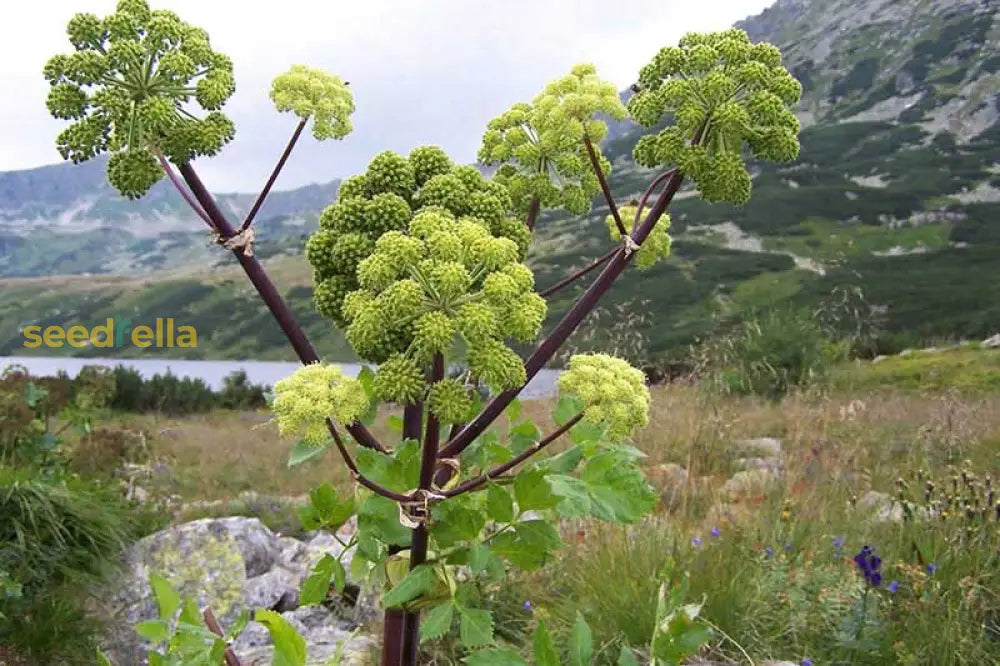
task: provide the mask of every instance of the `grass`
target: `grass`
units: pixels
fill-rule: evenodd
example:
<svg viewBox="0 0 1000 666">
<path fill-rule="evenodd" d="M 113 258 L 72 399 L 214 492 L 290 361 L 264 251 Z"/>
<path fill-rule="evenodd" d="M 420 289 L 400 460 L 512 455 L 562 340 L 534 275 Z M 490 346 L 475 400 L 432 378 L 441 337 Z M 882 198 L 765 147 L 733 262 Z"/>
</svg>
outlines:
<svg viewBox="0 0 1000 666">
<path fill-rule="evenodd" d="M 862 362 L 840 366 L 830 379 L 834 384 L 844 390 L 867 390 L 877 387 L 890 386 L 909 391 L 936 391 L 951 390 L 973 395 L 1000 392 L 1000 349 L 977 349 L 970 346 L 937 351 L 916 351 L 909 354 L 888 357 L 873 363 Z"/>
<path fill-rule="evenodd" d="M 851 255 L 865 255 L 875 252 L 885 252 L 896 246 L 909 250 L 920 247 L 930 250 L 948 246 L 951 224 L 933 223 L 914 227 L 910 226 L 894 229 L 881 225 L 877 226 L 861 224 L 844 225 L 829 220 L 809 219 L 799 225 L 796 234 L 785 237 L 764 239 L 766 249 L 786 251 L 799 255 L 821 260 L 832 260 Z"/>
<path fill-rule="evenodd" d="M 714 396 L 686 383 L 654 388 L 651 421 L 634 443 L 646 455 L 647 476 L 661 486 L 665 504 L 640 527 L 566 523 L 566 547 L 555 564 L 533 573 L 511 576 L 489 600 L 506 639 L 520 645 L 541 617 L 557 635 L 565 635 L 579 610 L 594 629 L 598 663 L 614 663 L 622 643 L 639 648 L 650 640 L 658 584 L 690 573 L 692 601 L 705 600 L 703 615 L 715 628 L 715 638 L 703 656 L 740 664 L 811 658 L 815 664 L 983 664 L 1000 660 L 1000 571 L 997 527 L 968 534 L 951 522 L 878 525 L 863 518 L 850 501 L 872 490 L 894 494 L 898 477 L 909 479 L 918 469 L 931 470 L 944 488 L 953 466 L 966 465 L 980 476 L 1000 477 L 1000 385 L 976 379 L 977 391 L 945 390 L 943 386 L 996 369 L 1000 353 L 970 349 L 891 359 L 863 366 L 838 368 L 829 386 L 815 387 L 774 402 L 751 397 Z M 273 504 L 238 497 L 250 489 L 262 495 L 295 496 L 328 479 L 346 490 L 350 481 L 334 452 L 289 471 L 285 465 L 291 442 L 281 440 L 263 412 L 218 412 L 172 419 L 151 415 L 115 417 L 117 426 L 145 431 L 151 456 L 168 462 L 171 471 L 150 488 L 156 492 L 178 495 L 182 500 L 229 500 L 228 504 L 185 516 L 274 512 L 261 518 L 278 530 L 295 521 L 291 511 L 273 510 Z M 723 485 L 741 467 L 734 441 L 759 437 L 779 437 L 783 448 L 783 474 L 777 483 L 732 494 Z M 866 617 L 873 622 L 857 639 L 855 618 L 865 590 L 851 557 L 868 542 L 884 560 L 885 583 L 869 595 Z M 898 374 L 884 369 L 933 358 L 947 360 L 950 374 L 927 375 L 910 390 Z M 458 663 L 457 642 L 448 638 L 428 648 L 429 663 Z M 688 470 L 687 481 L 672 487 L 662 472 L 667 464 L 679 464 Z M 524 403 L 545 432 L 551 402 Z M 380 415 L 373 430 L 385 442 L 397 438 L 385 414 Z M 884 588 L 891 579 L 899 584 L 894 594 Z M 533 603 L 530 614 L 521 607 L 526 599 Z"/>
</svg>

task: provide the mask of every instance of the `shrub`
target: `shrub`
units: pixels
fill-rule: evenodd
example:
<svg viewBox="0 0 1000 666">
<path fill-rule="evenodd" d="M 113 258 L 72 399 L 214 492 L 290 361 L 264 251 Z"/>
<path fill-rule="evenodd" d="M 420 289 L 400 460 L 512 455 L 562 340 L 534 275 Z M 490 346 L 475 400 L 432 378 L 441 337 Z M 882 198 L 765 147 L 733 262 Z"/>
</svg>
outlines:
<svg viewBox="0 0 1000 666">
<path fill-rule="evenodd" d="M 711 380 L 716 387 L 727 393 L 754 394 L 776 399 L 824 374 L 833 363 L 845 357 L 845 344 L 832 341 L 812 315 L 805 310 L 773 309 L 748 317 L 720 339 L 708 344 L 707 355 Z"/>
</svg>

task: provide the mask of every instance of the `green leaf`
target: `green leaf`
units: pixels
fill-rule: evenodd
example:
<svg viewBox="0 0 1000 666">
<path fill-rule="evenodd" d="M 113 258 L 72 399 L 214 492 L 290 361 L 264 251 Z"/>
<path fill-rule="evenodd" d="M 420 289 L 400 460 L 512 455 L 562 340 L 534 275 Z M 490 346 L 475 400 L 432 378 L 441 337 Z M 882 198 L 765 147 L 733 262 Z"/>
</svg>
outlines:
<svg viewBox="0 0 1000 666">
<path fill-rule="evenodd" d="M 387 424 L 390 429 L 397 434 L 401 434 L 403 429 L 403 419 L 396 415 L 390 415 L 387 420 Z"/>
<path fill-rule="evenodd" d="M 337 592 L 342 592 L 346 582 L 346 574 L 343 567 L 339 561 L 327 552 L 315 565 L 303 583 L 300 593 L 300 604 L 304 606 L 317 604 L 325 600 L 328 594 L 331 580 L 333 580 Z"/>
<path fill-rule="evenodd" d="M 369 401 L 374 401 L 376 396 L 374 381 L 375 373 L 366 365 L 361 367 L 356 378 L 361 385 Z"/>
<path fill-rule="evenodd" d="M 303 638 L 291 624 L 275 611 L 258 609 L 255 614 L 255 621 L 265 626 L 270 634 L 275 648 L 272 662 L 272 666 L 305 666 L 307 657 L 306 644 Z"/>
<path fill-rule="evenodd" d="M 593 424 L 583 420 L 571 428 L 569 434 L 570 440 L 575 444 L 582 444 L 587 443 L 600 442 L 604 440 L 606 435 L 607 427 L 603 425 Z"/>
<path fill-rule="evenodd" d="M 510 423 L 514 423 L 520 420 L 522 411 L 521 407 L 522 407 L 520 400 L 516 399 L 513 399 L 506 408 L 505 411 L 509 419 Z"/>
<path fill-rule="evenodd" d="M 460 626 L 460 639 L 464 647 L 469 648 L 479 647 L 493 643 L 493 621 L 490 611 L 483 609 L 475 609 L 459 608 L 461 617 Z"/>
<path fill-rule="evenodd" d="M 158 605 L 159 618 L 165 620 L 172 617 L 181 604 L 181 598 L 179 594 L 166 578 L 161 575 L 154 573 L 150 573 L 150 583 Z"/>
<path fill-rule="evenodd" d="M 593 653 L 593 639 L 591 630 L 580 612 L 578 610 L 576 619 L 571 630 L 569 644 L 570 662 L 571 666 L 589 666 Z"/>
<path fill-rule="evenodd" d="M 561 474 L 568 474 L 573 471 L 584 457 L 582 447 L 577 445 L 570 448 L 558 454 L 538 463 L 538 467 L 552 473 Z"/>
<path fill-rule="evenodd" d="M 462 454 L 463 468 L 467 465 L 471 468 L 477 468 L 484 469 L 510 460 L 513 456 L 509 448 L 500 443 L 497 433 L 490 429 L 476 438 L 466 451 Z"/>
<path fill-rule="evenodd" d="M 541 433 L 537 425 L 530 421 L 524 421 L 511 429 L 509 439 L 511 453 L 515 455 L 519 455 L 532 446 L 541 438 Z"/>
<path fill-rule="evenodd" d="M 245 629 L 251 618 L 251 611 L 248 609 L 243 609 L 237 617 L 235 621 L 230 625 L 227 631 L 227 639 L 230 643 L 237 638 Z"/>
<path fill-rule="evenodd" d="M 484 544 L 478 543 L 471 546 L 469 553 L 469 563 L 470 569 L 473 574 L 486 573 L 488 577 L 494 580 L 499 580 L 503 578 L 504 574 L 503 562 Z"/>
<path fill-rule="evenodd" d="M 536 666 L 561 666 L 552 638 L 544 622 L 545 621 L 539 620 L 538 625 L 533 635 L 533 649 L 534 659 Z"/>
<path fill-rule="evenodd" d="M 388 608 L 398 607 L 408 602 L 434 590 L 436 577 L 433 568 L 425 563 L 409 571 L 400 583 L 391 589 L 383 598 L 383 607 Z"/>
<path fill-rule="evenodd" d="M 556 425 L 561 427 L 567 423 L 584 409 L 584 404 L 581 398 L 572 394 L 571 396 L 564 396 L 560 397 L 554 410 L 552 416 Z"/>
<path fill-rule="evenodd" d="M 612 449 L 600 453 L 589 459 L 581 474 L 581 479 L 587 486 L 591 498 L 593 514 L 597 519 L 622 523 L 634 523 L 647 514 L 656 506 L 658 498 L 644 477 L 641 470 L 633 461 L 629 453 Z"/>
<path fill-rule="evenodd" d="M 150 620 L 137 623 L 134 630 L 141 636 L 156 643 L 166 642 L 170 637 L 170 633 L 169 626 L 165 620 Z"/>
<path fill-rule="evenodd" d="M 527 662 L 514 650 L 506 648 L 491 648 L 474 652 L 465 657 L 463 661 L 470 666 L 527 666 Z"/>
<path fill-rule="evenodd" d="M 474 497 L 470 495 L 465 495 L 437 504 L 432 510 L 431 534 L 439 546 L 446 548 L 459 542 L 476 540 L 487 523 L 487 515 L 481 507 L 472 505 Z"/>
<path fill-rule="evenodd" d="M 182 611 L 179 617 L 179 621 L 186 624 L 201 627 L 203 620 L 197 602 L 191 598 L 186 598 L 183 603 Z"/>
<path fill-rule="evenodd" d="M 453 603 L 451 599 L 430 609 L 423 618 L 420 625 L 420 643 L 430 640 L 435 640 L 445 635 L 449 630 L 451 626 L 453 617 Z"/>
<path fill-rule="evenodd" d="M 353 497 L 348 497 L 341 503 L 337 492 L 328 481 L 310 491 L 310 503 L 316 510 L 321 526 L 335 533 L 355 512 Z"/>
<path fill-rule="evenodd" d="M 389 455 L 367 448 L 362 448 L 357 451 L 356 458 L 359 469 L 367 477 L 377 483 L 397 492 L 406 492 L 418 486 L 419 478 L 421 444 L 415 440 L 406 439 Z"/>
<path fill-rule="evenodd" d="M 320 455 L 332 446 L 333 442 L 332 438 L 320 443 L 311 442 L 304 440 L 299 440 L 293 447 L 289 455 L 287 466 L 289 468 L 299 465 Z"/>
<path fill-rule="evenodd" d="M 520 511 L 547 509 L 554 507 L 562 500 L 553 494 L 545 476 L 545 470 L 533 468 L 521 472 L 517 476 L 514 483 L 514 493 Z"/>
<path fill-rule="evenodd" d="M 109 658 L 99 649 L 97 649 L 96 654 L 98 666 L 113 666 L 113 665 Z"/>
<path fill-rule="evenodd" d="M 561 546 L 562 542 L 557 531 L 549 522 L 542 520 L 520 521 L 515 527 L 513 532 L 504 532 L 493 538 L 491 548 L 494 553 L 508 560 L 517 566 L 528 571 L 536 569 L 544 563 L 550 553 Z"/>
<path fill-rule="evenodd" d="M 639 666 L 639 663 L 632 650 L 625 646 L 622 645 L 617 662 L 617 666 Z"/>
<path fill-rule="evenodd" d="M 574 477 L 553 474 L 548 476 L 547 480 L 554 495 L 563 499 L 556 508 L 560 515 L 567 518 L 581 518 L 590 515 L 592 508 L 589 489 L 583 481 Z"/>
<path fill-rule="evenodd" d="M 487 513 L 490 519 L 499 523 L 510 523 L 514 518 L 514 508 L 513 501 L 508 491 L 504 488 L 495 484 L 490 484 L 487 490 Z"/>
<path fill-rule="evenodd" d="M 150 651 L 147 656 L 148 660 L 149 666 L 165 666 L 168 664 L 165 660 L 163 655 L 158 652 Z"/>
<path fill-rule="evenodd" d="M 364 540 L 369 540 L 373 537 L 386 544 L 405 546 L 409 546 L 412 532 L 399 523 L 399 512 L 397 502 L 381 496 L 372 495 L 363 502 L 359 508 L 358 515 L 358 533 L 359 545 Z"/>
</svg>

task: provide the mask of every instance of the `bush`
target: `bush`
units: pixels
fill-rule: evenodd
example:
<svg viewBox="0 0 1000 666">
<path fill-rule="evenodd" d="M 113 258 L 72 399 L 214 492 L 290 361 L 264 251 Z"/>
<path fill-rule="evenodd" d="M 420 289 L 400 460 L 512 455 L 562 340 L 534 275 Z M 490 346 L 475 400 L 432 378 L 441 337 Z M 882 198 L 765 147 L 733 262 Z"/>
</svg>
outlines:
<svg viewBox="0 0 1000 666">
<path fill-rule="evenodd" d="M 707 344 L 705 355 L 711 380 L 716 387 L 727 393 L 754 394 L 776 399 L 824 374 L 831 365 L 846 356 L 846 344 L 833 342 L 810 313 L 804 310 L 772 309 L 756 316 L 749 317 L 716 342 Z"/>
<path fill-rule="evenodd" d="M 85 613 L 82 591 L 88 586 L 104 580 L 122 551 L 136 534 L 137 527 L 128 504 L 121 499 L 117 490 L 73 477 L 45 480 L 38 477 L 36 470 L 0 467 L 0 569 L 17 585 L 19 593 L 0 596 L 0 613 L 5 619 L 0 626 L 0 642 L 37 664 L 93 664 L 97 623 Z"/>
</svg>

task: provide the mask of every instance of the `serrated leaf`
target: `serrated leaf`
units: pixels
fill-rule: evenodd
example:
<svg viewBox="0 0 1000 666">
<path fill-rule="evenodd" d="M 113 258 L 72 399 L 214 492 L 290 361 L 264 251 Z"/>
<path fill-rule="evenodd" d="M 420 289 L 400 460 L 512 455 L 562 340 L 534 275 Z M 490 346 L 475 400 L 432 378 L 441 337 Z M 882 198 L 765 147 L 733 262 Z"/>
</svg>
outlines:
<svg viewBox="0 0 1000 666">
<path fill-rule="evenodd" d="M 473 574 L 486 573 L 488 577 L 494 580 L 499 580 L 503 578 L 504 572 L 503 562 L 485 544 L 477 543 L 472 546 L 469 551 L 469 563 L 470 569 Z"/>
<path fill-rule="evenodd" d="M 370 542 L 370 538 L 376 538 L 383 543 L 393 545 L 408 546 L 412 535 L 411 531 L 403 527 L 399 522 L 398 504 L 392 500 L 381 496 L 373 495 L 365 500 L 358 509 L 358 534 L 359 544 L 364 539 Z M 378 559 L 377 554 L 373 561 Z"/>
<path fill-rule="evenodd" d="M 577 478 L 564 475 L 551 474 L 546 477 L 553 494 L 562 499 L 557 506 L 558 513 L 565 518 L 580 518 L 590 515 L 592 508 L 589 490 L 584 482 Z"/>
<path fill-rule="evenodd" d="M 303 583 L 300 593 L 300 604 L 304 606 L 317 604 L 325 600 L 329 592 L 331 582 L 332 580 L 338 593 L 342 592 L 346 582 L 346 575 L 343 567 L 337 559 L 327 553 L 315 565 Z"/>
<path fill-rule="evenodd" d="M 430 609 L 423 618 L 420 625 L 420 643 L 430 640 L 435 640 L 445 635 L 449 630 L 451 626 L 453 617 L 453 604 L 451 599 Z"/>
<path fill-rule="evenodd" d="M 431 534 L 439 546 L 447 548 L 459 542 L 476 540 L 487 523 L 487 515 L 482 508 L 470 504 L 471 496 L 465 495 L 436 505 L 432 511 L 432 519 Z"/>
<path fill-rule="evenodd" d="M 307 655 L 306 644 L 304 639 L 288 621 L 275 611 L 258 609 L 255 614 L 255 621 L 265 626 L 270 633 L 274 647 L 272 666 L 305 666 Z"/>
<path fill-rule="evenodd" d="M 656 506 L 658 499 L 637 465 L 633 462 L 629 453 L 609 450 L 598 454 L 589 459 L 581 474 L 581 480 L 586 484 L 591 498 L 593 515 L 600 520 L 612 521 L 620 523 L 634 523 L 650 512 Z"/>
<path fill-rule="evenodd" d="M 493 620 L 490 611 L 483 609 L 475 609 L 459 608 L 461 617 L 460 626 L 460 639 L 464 647 L 469 648 L 479 647 L 493 643 Z"/>
<path fill-rule="evenodd" d="M 572 395 L 568 396 L 561 396 L 558 401 L 552 415 L 556 425 L 561 427 L 567 423 L 584 409 L 584 402 L 577 396 Z"/>
<path fill-rule="evenodd" d="M 520 511 L 549 509 L 554 507 L 562 500 L 553 494 L 545 477 L 545 471 L 533 467 L 518 474 L 514 482 L 514 494 Z"/>
<path fill-rule="evenodd" d="M 556 649 L 551 636 L 543 620 L 539 621 L 532 639 L 534 661 L 536 666 L 561 666 Z"/>
<path fill-rule="evenodd" d="M 149 579 L 158 607 L 159 618 L 165 620 L 172 617 L 181 604 L 181 599 L 180 595 L 177 591 L 164 576 L 155 573 L 151 573 Z"/>
<path fill-rule="evenodd" d="M 371 480 L 391 490 L 399 492 L 406 492 L 418 486 L 419 480 L 420 457 L 421 445 L 416 440 L 406 439 L 389 455 L 367 448 L 362 448 L 357 451 L 356 456 L 357 465 L 362 473 Z"/>
<path fill-rule="evenodd" d="M 434 590 L 436 578 L 433 567 L 423 564 L 409 571 L 404 579 L 383 597 L 383 607 L 388 608 L 398 607 L 408 602 Z"/>
<path fill-rule="evenodd" d="M 524 421 L 510 429 L 509 442 L 510 451 L 515 455 L 519 455 L 532 446 L 541 438 L 541 432 L 536 424 L 530 421 Z"/>
<path fill-rule="evenodd" d="M 589 666 L 593 653 L 593 637 L 589 626 L 584 619 L 581 613 L 578 610 L 576 619 L 571 630 L 569 642 L 569 654 L 571 666 Z"/>
<path fill-rule="evenodd" d="M 515 527 L 513 532 L 503 532 L 492 539 L 491 549 L 494 553 L 508 560 L 517 566 L 528 571 L 536 569 L 544 563 L 551 552 L 561 546 L 562 542 L 557 531 L 549 522 L 542 520 L 520 521 Z"/>
<path fill-rule="evenodd" d="M 605 440 L 607 428 L 605 425 L 593 424 L 584 420 L 578 423 L 569 430 L 569 439 L 575 444 L 579 444 L 600 442 Z"/>
<path fill-rule="evenodd" d="M 487 490 L 487 498 L 486 503 L 488 516 L 492 520 L 499 523 L 510 523 L 514 518 L 514 506 L 513 501 L 509 493 L 506 489 L 495 484 L 490 484 Z"/>
<path fill-rule="evenodd" d="M 506 648 L 492 648 L 471 653 L 463 659 L 464 663 L 470 666 L 527 666 L 527 662 L 514 650 Z"/>
<path fill-rule="evenodd" d="M 202 618 L 197 603 L 194 599 L 189 597 L 183 601 L 182 610 L 179 617 L 179 621 L 186 624 L 200 627 L 202 623 Z"/>
<path fill-rule="evenodd" d="M 149 666 L 167 666 L 167 662 L 165 660 L 163 655 L 158 652 L 152 651 L 147 654 Z"/>
<path fill-rule="evenodd" d="M 251 612 L 249 609 L 245 609 L 240 612 L 236 619 L 229 627 L 227 631 L 227 639 L 230 643 L 237 638 L 246 628 L 251 618 Z"/>
<path fill-rule="evenodd" d="M 625 646 L 622 646 L 619 655 L 617 662 L 617 666 L 639 666 L 639 663 L 632 650 Z"/>
<path fill-rule="evenodd" d="M 310 490 L 309 496 L 311 504 L 315 509 L 321 526 L 335 533 L 354 513 L 354 503 L 352 497 L 348 497 L 344 501 L 340 501 L 338 494 L 332 485 L 328 482 Z"/>
<path fill-rule="evenodd" d="M 304 440 L 300 440 L 295 444 L 290 452 L 287 467 L 290 468 L 299 465 L 320 455 L 332 446 L 333 440 L 329 439 L 321 443 L 311 442 Z"/>
<path fill-rule="evenodd" d="M 134 628 L 139 635 L 153 642 L 158 643 L 167 641 L 170 637 L 170 632 L 168 624 L 165 620 L 148 620 L 136 624 Z"/>
<path fill-rule="evenodd" d="M 582 446 L 574 446 L 566 450 L 539 463 L 539 467 L 551 473 L 560 474 L 568 474 L 576 468 L 584 456 Z"/>
</svg>

